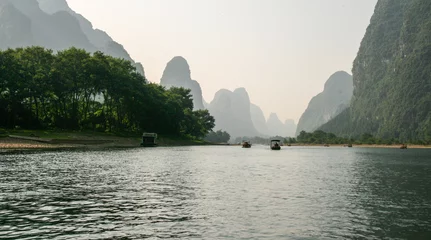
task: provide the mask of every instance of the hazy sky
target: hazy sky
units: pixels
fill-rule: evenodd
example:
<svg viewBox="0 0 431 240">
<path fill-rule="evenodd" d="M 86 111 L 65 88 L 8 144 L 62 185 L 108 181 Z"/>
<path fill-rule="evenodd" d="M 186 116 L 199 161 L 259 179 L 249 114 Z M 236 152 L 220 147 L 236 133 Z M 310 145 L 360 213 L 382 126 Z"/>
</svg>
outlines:
<svg viewBox="0 0 431 240">
<path fill-rule="evenodd" d="M 197 80 L 202 87 L 204 99 L 208 102 L 212 101 L 215 93 L 222 88 L 233 90 L 239 87 L 246 87 L 252 102 L 260 106 L 267 117 L 272 112 L 276 112 L 282 121 L 289 118 L 297 122 L 311 98 L 323 90 L 324 83 L 332 73 L 342 69 L 351 73 L 352 64 L 373 12 L 377 0 L 120 0 L 68 0 L 70 7 L 90 20 L 95 27 L 105 31 L 118 42 L 122 44 L 135 60 L 143 63 L 147 78 L 152 82 L 159 83 L 166 64 L 172 57 L 181 55 L 187 59 L 191 67 L 192 79 Z"/>
</svg>

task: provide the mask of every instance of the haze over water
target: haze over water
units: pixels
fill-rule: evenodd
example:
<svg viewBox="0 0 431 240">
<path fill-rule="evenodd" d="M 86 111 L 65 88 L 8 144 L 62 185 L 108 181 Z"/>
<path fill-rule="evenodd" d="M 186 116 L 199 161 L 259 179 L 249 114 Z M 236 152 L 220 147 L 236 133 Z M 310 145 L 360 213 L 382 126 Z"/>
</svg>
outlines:
<svg viewBox="0 0 431 240">
<path fill-rule="evenodd" d="M 265 146 L 254 146 L 247 150 L 237 147 L 202 147 L 138 149 L 119 151 L 42 153 L 25 155 L 0 155 L 0 239 L 159 239 L 163 238 L 204 239 L 431 239 L 431 177 L 430 150 L 366 149 L 305 147 L 285 148 L 279 152 L 272 152 Z"/>
</svg>

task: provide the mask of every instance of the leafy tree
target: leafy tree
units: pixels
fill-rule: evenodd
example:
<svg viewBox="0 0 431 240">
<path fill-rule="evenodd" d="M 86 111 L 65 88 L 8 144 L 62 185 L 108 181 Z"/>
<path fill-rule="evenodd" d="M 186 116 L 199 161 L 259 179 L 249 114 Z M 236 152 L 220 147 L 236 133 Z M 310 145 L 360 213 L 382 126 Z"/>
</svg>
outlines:
<svg viewBox="0 0 431 240">
<path fill-rule="evenodd" d="M 112 132 L 117 131 L 139 132 L 146 131 L 172 135 L 185 135 L 197 138 L 202 138 L 210 132 L 214 126 L 214 119 L 207 110 L 193 111 L 193 101 L 189 90 L 182 88 L 172 88 L 168 90 L 159 85 L 149 84 L 143 76 L 137 73 L 136 69 L 130 61 L 107 56 L 100 52 L 92 54 L 80 49 L 73 48 L 62 51 L 55 54 L 50 50 L 39 47 L 30 47 L 0 51 L 0 102 L 0 127 L 13 128 L 17 126 L 25 128 L 55 128 L 75 130 L 87 129 Z"/>
<path fill-rule="evenodd" d="M 213 132 L 215 131 L 211 131 L 205 138 L 206 141 L 216 143 L 228 143 L 230 139 L 230 134 L 225 131 L 217 130 L 219 131 Z"/>
</svg>

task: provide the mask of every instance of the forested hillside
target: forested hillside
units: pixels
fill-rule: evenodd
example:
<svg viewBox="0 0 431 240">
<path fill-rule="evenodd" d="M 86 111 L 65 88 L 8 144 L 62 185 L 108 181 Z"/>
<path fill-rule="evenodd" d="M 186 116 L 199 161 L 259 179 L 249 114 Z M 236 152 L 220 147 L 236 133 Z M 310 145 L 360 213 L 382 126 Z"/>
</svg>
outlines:
<svg viewBox="0 0 431 240">
<path fill-rule="evenodd" d="M 366 133 L 370 133 L 380 138 L 387 139 L 397 139 L 401 141 L 421 142 L 430 143 L 431 139 L 431 7 L 431 0 L 379 0 L 356 59 L 353 68 L 354 94 L 350 108 L 325 125 L 321 129 L 325 131 L 343 135 L 357 136 Z"/>
<path fill-rule="evenodd" d="M 205 110 L 193 111 L 193 101 L 189 90 L 181 88 L 172 88 L 168 90 L 156 84 L 148 84 L 143 76 L 137 72 L 132 63 L 126 60 L 108 56 L 101 52 L 89 53 L 83 50 L 73 48 L 55 53 L 41 47 L 31 47 L 5 50 L 0 52 L 0 127 L 11 128 L 42 129 L 63 129 L 78 130 L 87 129 L 101 131 L 141 132 L 146 131 L 155 132 L 163 134 L 187 135 L 199 138 L 203 138 L 214 126 L 214 118 Z"/>
</svg>

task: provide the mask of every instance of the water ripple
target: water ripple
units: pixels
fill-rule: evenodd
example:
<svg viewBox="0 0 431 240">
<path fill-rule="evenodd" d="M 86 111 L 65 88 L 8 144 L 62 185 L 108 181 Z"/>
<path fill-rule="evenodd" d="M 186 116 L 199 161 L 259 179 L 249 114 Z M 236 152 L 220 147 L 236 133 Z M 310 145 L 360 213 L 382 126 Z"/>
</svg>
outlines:
<svg viewBox="0 0 431 240">
<path fill-rule="evenodd" d="M 0 239 L 217 239 L 431 239 L 431 196 L 428 190 L 431 186 L 429 175 L 431 169 L 430 150 L 411 150 L 400 152 L 396 150 L 325 148 L 292 148 L 277 152 L 271 152 L 265 147 L 258 146 L 246 151 L 240 148 L 226 147 L 194 147 L 163 149 L 146 149 L 99 152 L 71 152 L 0 156 Z"/>
</svg>

